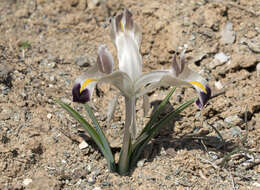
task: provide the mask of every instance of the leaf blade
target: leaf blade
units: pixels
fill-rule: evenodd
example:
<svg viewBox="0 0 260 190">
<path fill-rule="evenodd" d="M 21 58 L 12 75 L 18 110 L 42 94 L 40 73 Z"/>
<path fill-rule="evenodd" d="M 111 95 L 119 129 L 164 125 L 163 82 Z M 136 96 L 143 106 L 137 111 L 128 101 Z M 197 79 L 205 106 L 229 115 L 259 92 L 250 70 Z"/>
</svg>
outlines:
<svg viewBox="0 0 260 190">
<path fill-rule="evenodd" d="M 88 114 L 95 126 L 95 128 L 97 132 L 100 137 L 105 149 L 106 149 L 107 152 L 110 158 L 110 160 L 114 162 L 114 158 L 110 147 L 107 139 L 96 118 L 92 110 L 88 104 L 84 104 L 85 107 L 88 113 Z"/>
<path fill-rule="evenodd" d="M 110 161 L 110 156 L 107 152 L 98 133 L 95 130 L 85 119 L 72 108 L 67 104 L 63 102 L 60 100 L 56 100 L 59 105 L 69 113 L 72 117 L 78 121 L 81 125 L 88 133 L 97 145 L 102 153 L 106 159 L 108 163 L 110 169 L 113 170 L 115 169 L 115 161 L 114 163 L 111 159 Z"/>
<path fill-rule="evenodd" d="M 142 152 L 145 147 L 156 133 L 160 129 L 171 119 L 176 116 L 186 108 L 195 102 L 195 99 L 191 99 L 193 100 L 190 100 L 180 106 L 179 107 L 168 114 L 162 119 L 152 128 L 150 129 L 143 133 L 145 134 L 140 135 L 140 138 L 142 138 L 142 141 L 139 141 L 137 145 L 136 143 L 134 149 L 132 152 L 130 167 L 132 168 L 136 164 L 138 159 Z"/>
<path fill-rule="evenodd" d="M 133 146 L 133 149 L 143 138 L 143 136 L 142 136 L 146 131 L 150 129 L 155 121 L 158 117 L 162 110 L 169 100 L 171 96 L 172 96 L 176 89 L 176 87 L 173 87 L 166 97 L 163 100 L 157 108 L 155 112 L 152 114 L 151 118 L 146 125 L 139 136 L 136 140 L 136 141 Z"/>
</svg>

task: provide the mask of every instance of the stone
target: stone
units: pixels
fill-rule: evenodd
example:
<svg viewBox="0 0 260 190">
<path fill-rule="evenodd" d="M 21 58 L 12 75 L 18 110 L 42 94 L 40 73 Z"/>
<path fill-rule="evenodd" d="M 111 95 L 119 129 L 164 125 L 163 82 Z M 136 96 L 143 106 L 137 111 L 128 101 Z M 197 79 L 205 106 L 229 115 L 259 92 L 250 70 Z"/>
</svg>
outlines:
<svg viewBox="0 0 260 190">
<path fill-rule="evenodd" d="M 48 115 L 47 113 L 47 118 L 50 119 L 52 118 L 52 114 L 50 112 Z"/>
<path fill-rule="evenodd" d="M 223 88 L 223 86 L 221 82 L 219 81 L 215 81 L 215 87 L 219 90 Z"/>
<path fill-rule="evenodd" d="M 55 84 L 57 80 L 55 75 L 51 75 L 53 76 L 50 76 L 49 80 L 51 80 L 49 81 Z"/>
<path fill-rule="evenodd" d="M 238 125 L 242 124 L 243 120 L 237 115 L 231 115 L 233 116 L 229 116 L 223 120 L 227 123 L 229 123 L 234 125 Z"/>
<path fill-rule="evenodd" d="M 56 67 L 56 63 L 55 62 L 51 62 L 47 64 L 47 67 L 50 68 L 55 68 Z"/>
<path fill-rule="evenodd" d="M 87 142 L 86 141 L 82 141 L 79 145 L 79 147 L 81 150 L 87 148 L 89 146 Z"/>
<path fill-rule="evenodd" d="M 91 185 L 95 184 L 96 180 L 94 176 L 90 176 L 87 180 L 90 185 Z"/>
<path fill-rule="evenodd" d="M 220 42 L 223 44 L 230 44 L 234 43 L 236 36 L 235 37 L 235 32 L 233 30 L 233 24 L 229 21 L 228 20 L 224 27 L 221 33 L 221 37 Z"/>
<path fill-rule="evenodd" d="M 230 129 L 230 132 L 232 136 L 233 137 L 237 137 L 241 136 L 241 133 L 237 128 L 233 127 Z"/>
<path fill-rule="evenodd" d="M 209 63 L 209 68 L 212 69 L 217 68 L 215 67 L 220 66 L 229 61 L 230 58 L 231 57 L 226 55 L 222 52 L 218 53 L 215 55 L 215 56 L 213 61 Z"/>
<path fill-rule="evenodd" d="M 137 167 L 143 167 L 144 165 L 145 159 L 143 159 L 137 162 Z"/>
<path fill-rule="evenodd" d="M 260 77 L 260 62 L 258 63 L 257 64 L 256 68 L 257 72 L 257 77 Z"/>
<path fill-rule="evenodd" d="M 32 184 L 32 179 L 28 178 L 29 179 L 24 179 L 23 184 L 24 186 L 28 186 L 31 182 Z"/>
</svg>

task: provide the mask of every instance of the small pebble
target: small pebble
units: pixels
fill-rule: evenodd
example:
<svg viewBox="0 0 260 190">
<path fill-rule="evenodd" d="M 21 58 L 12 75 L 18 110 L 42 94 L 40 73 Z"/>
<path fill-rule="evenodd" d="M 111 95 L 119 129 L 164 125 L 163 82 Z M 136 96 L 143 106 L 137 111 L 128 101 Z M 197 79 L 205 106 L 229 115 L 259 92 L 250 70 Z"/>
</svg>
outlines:
<svg viewBox="0 0 260 190">
<path fill-rule="evenodd" d="M 257 64 L 256 68 L 257 72 L 257 77 L 260 77 L 260 62 L 258 63 Z"/>
<path fill-rule="evenodd" d="M 230 57 L 226 55 L 222 52 L 220 53 L 219 53 L 215 55 L 215 59 L 216 59 L 222 63 L 224 63 L 228 61 Z"/>
<path fill-rule="evenodd" d="M 165 147 L 162 147 L 160 153 L 162 156 L 166 156 L 167 154 L 167 153 L 164 148 Z"/>
<path fill-rule="evenodd" d="M 233 30 L 233 24 L 229 21 L 228 21 L 225 26 L 221 33 L 221 40 L 220 38 L 221 43 L 226 44 L 230 44 L 234 43 L 236 36 L 234 31 Z"/>
<path fill-rule="evenodd" d="M 260 188 L 260 183 L 256 182 L 255 182 L 251 185 L 259 188 Z"/>
<path fill-rule="evenodd" d="M 223 88 L 223 86 L 221 82 L 220 81 L 216 81 L 215 83 L 215 87 L 219 90 Z"/>
<path fill-rule="evenodd" d="M 87 148 L 89 146 L 87 142 L 83 141 L 79 144 L 79 147 L 81 150 Z"/>
<path fill-rule="evenodd" d="M 217 160 L 219 158 L 217 154 L 215 152 L 209 151 L 209 155 L 213 160 Z"/>
<path fill-rule="evenodd" d="M 231 57 L 226 55 L 222 52 L 218 53 L 215 55 L 215 56 L 213 61 L 209 63 L 209 68 L 213 69 L 218 66 L 222 65 L 227 62 L 228 62 L 230 58 Z"/>
<path fill-rule="evenodd" d="M 98 187 L 94 187 L 93 190 L 101 190 L 101 188 L 97 186 Z"/>
<path fill-rule="evenodd" d="M 242 123 L 243 121 L 239 116 L 235 115 L 231 116 L 230 116 L 224 119 L 225 122 L 230 123 L 234 125 L 238 125 Z"/>
<path fill-rule="evenodd" d="M 51 77 L 49 78 L 51 82 L 55 83 L 56 81 L 56 76 L 55 75 L 51 75 L 53 76 L 49 76 Z"/>
<path fill-rule="evenodd" d="M 47 113 L 47 118 L 50 119 L 52 118 L 52 114 L 50 112 L 48 115 Z"/>
<path fill-rule="evenodd" d="M 231 132 L 232 137 L 237 137 L 241 136 L 241 132 L 236 128 L 234 127 L 230 129 L 230 134 Z"/>
<path fill-rule="evenodd" d="M 88 179 L 88 183 L 91 185 L 95 184 L 96 180 L 94 176 L 90 176 Z"/>
<path fill-rule="evenodd" d="M 85 167 L 87 171 L 91 172 L 92 168 L 91 164 L 89 164 Z"/>
<path fill-rule="evenodd" d="M 143 160 L 138 161 L 137 166 L 138 167 L 143 167 L 144 165 L 145 159 L 141 159 Z"/>
<path fill-rule="evenodd" d="M 27 178 L 29 179 L 24 179 L 23 184 L 24 186 L 28 186 L 31 182 L 32 184 L 32 179 Z"/>
<path fill-rule="evenodd" d="M 47 64 L 47 67 L 51 68 L 55 68 L 56 67 L 56 63 L 55 62 L 51 62 Z"/>
</svg>

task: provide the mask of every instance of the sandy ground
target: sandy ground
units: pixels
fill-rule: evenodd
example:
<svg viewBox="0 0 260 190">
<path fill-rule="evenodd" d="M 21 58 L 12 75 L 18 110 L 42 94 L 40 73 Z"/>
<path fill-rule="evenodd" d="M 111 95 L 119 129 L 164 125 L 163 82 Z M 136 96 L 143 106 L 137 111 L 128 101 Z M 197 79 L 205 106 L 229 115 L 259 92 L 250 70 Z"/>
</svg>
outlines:
<svg viewBox="0 0 260 190">
<path fill-rule="evenodd" d="M 106 189 L 179 189 L 260 189 L 260 36 L 260 0 L 235 0 L 197 0 L 142 0 L 138 1 L 130 0 L 121 1 L 111 0 L 105 1 L 89 0 L 0 0 L 0 190 L 25 189 Z M 143 57 L 144 73 L 152 70 L 169 68 L 174 52 L 179 52 L 184 45 L 188 46 L 187 56 L 190 67 L 208 80 L 214 95 L 202 112 L 194 105 L 185 110 L 177 121 L 159 134 L 148 146 L 137 165 L 130 175 L 122 177 L 107 170 L 106 161 L 96 147 L 76 121 L 72 118 L 54 101 L 60 98 L 85 115 L 84 106 L 72 102 L 71 91 L 75 78 L 95 63 L 99 44 L 106 44 L 116 58 L 116 51 L 109 36 L 109 17 L 120 13 L 126 6 L 133 12 L 135 21 L 141 26 L 143 35 L 141 51 Z M 111 123 L 106 122 L 106 107 L 111 98 L 117 94 L 116 89 L 108 85 L 100 85 L 94 95 L 91 105 L 111 143 L 114 152 L 117 156 L 121 145 L 124 121 L 123 98 L 119 98 L 120 104 Z M 171 100 L 173 108 L 196 95 L 192 88 L 178 88 Z M 150 102 L 163 99 L 169 91 L 168 87 L 149 93 Z M 140 130 L 149 119 L 143 116 L 141 99 L 137 103 L 138 126 Z M 89 145 L 84 149 L 80 149 L 79 144 L 84 140 Z M 213 128 L 217 129 L 225 139 L 223 143 Z"/>
</svg>

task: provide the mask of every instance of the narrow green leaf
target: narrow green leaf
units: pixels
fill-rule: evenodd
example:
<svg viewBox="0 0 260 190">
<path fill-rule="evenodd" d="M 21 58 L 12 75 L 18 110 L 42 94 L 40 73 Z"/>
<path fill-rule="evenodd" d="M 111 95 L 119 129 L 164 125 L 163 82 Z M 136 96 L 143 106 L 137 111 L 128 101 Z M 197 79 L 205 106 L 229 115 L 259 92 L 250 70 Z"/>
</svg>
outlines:
<svg viewBox="0 0 260 190">
<path fill-rule="evenodd" d="M 156 121 L 157 120 L 165 105 L 166 105 L 170 98 L 172 96 L 176 89 L 176 87 L 173 87 L 169 93 L 160 104 L 155 111 L 151 116 L 151 118 L 144 128 L 141 133 L 136 140 L 133 146 L 133 148 L 139 143 L 143 140 L 144 136 L 148 136 L 146 135 L 144 135 L 146 131 L 150 129 Z"/>
<path fill-rule="evenodd" d="M 94 126 L 96 130 L 96 131 L 100 137 L 103 145 L 107 152 L 110 158 L 110 161 L 114 162 L 114 158 L 110 147 L 107 139 L 105 136 L 105 135 L 98 122 L 92 110 L 88 104 L 85 104 L 85 107 L 87 111 L 89 116 L 94 124 Z"/>
<path fill-rule="evenodd" d="M 156 133 L 160 129 L 165 126 L 169 121 L 170 120 L 174 119 L 177 115 L 190 105 L 194 103 L 195 99 L 192 99 L 183 104 L 176 109 L 171 112 L 162 119 L 151 128 L 144 133 L 145 134 L 140 135 L 140 138 L 144 140 L 138 142 L 138 143 L 137 145 L 136 143 L 131 156 L 131 165 L 130 163 L 131 168 L 134 167 L 142 152 L 145 147 L 152 138 Z"/>
<path fill-rule="evenodd" d="M 222 143 L 224 143 L 224 140 L 221 134 L 217 129 L 215 129 L 217 128 L 212 125 L 207 125 L 209 126 L 215 131 L 221 140 Z"/>
<path fill-rule="evenodd" d="M 160 104 L 156 110 L 151 116 L 151 118 L 148 123 L 147 123 L 145 127 L 142 131 L 141 134 L 145 133 L 145 132 L 151 128 L 154 123 L 158 118 L 158 117 L 162 110 L 169 100 L 171 96 L 172 96 L 176 89 L 176 87 L 173 87 L 169 93 Z"/>
<path fill-rule="evenodd" d="M 57 103 L 69 113 L 72 117 L 78 121 L 81 125 L 88 133 L 92 138 L 99 148 L 106 159 L 108 163 L 110 169 L 114 171 L 115 169 L 115 162 L 114 164 L 113 160 L 110 160 L 110 156 L 107 152 L 98 133 L 95 130 L 85 119 L 72 108 L 71 107 L 60 100 L 57 100 Z"/>
<path fill-rule="evenodd" d="M 247 118 L 248 112 L 248 107 L 246 104 L 246 109 L 244 118 L 245 124 L 246 133 L 243 139 L 242 140 L 242 144 L 245 145 L 248 140 L 248 131 L 249 133 L 248 124 Z"/>
</svg>

